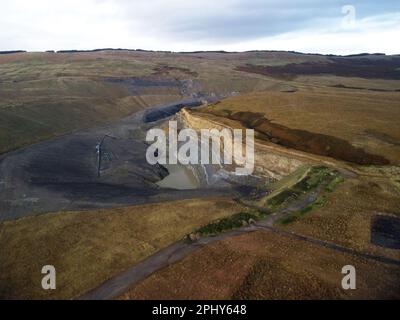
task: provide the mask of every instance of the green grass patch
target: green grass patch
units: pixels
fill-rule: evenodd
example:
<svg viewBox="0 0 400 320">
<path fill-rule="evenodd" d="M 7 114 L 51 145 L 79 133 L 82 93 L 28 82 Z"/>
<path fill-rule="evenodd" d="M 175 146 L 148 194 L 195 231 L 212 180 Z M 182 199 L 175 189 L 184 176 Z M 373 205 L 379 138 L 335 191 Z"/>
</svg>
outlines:
<svg viewBox="0 0 400 320">
<path fill-rule="evenodd" d="M 299 213 L 301 214 L 299 215 L 303 215 L 317 208 L 321 208 L 325 206 L 327 200 L 326 200 L 325 196 L 320 196 L 316 201 L 302 209 Z"/>
<path fill-rule="evenodd" d="M 229 217 L 218 220 L 204 226 L 198 229 L 193 232 L 194 234 L 198 234 L 202 236 L 206 236 L 215 235 L 231 230 L 242 227 L 243 225 L 248 224 L 251 219 L 256 221 L 263 218 L 267 216 L 267 214 L 259 211 L 254 211 L 252 212 L 241 212 L 233 215 Z"/>
<path fill-rule="evenodd" d="M 344 182 L 344 180 L 343 176 L 339 175 L 338 175 L 334 177 L 330 183 L 326 186 L 325 191 L 329 192 L 333 192 L 338 186 L 340 184 L 343 182 Z"/>
<path fill-rule="evenodd" d="M 279 221 L 278 222 L 279 224 L 284 225 L 294 222 L 297 218 L 296 216 L 292 215 L 284 218 L 283 218 Z"/>
<path fill-rule="evenodd" d="M 271 188 L 272 192 L 270 196 L 272 197 L 276 194 L 285 189 L 289 188 L 294 185 L 305 177 L 311 169 L 310 166 L 302 166 L 296 170 L 291 174 L 282 178 L 271 184 L 270 188 Z"/>
<path fill-rule="evenodd" d="M 298 211 L 293 213 L 288 216 L 283 218 L 278 221 L 279 224 L 284 225 L 291 223 L 302 217 L 304 215 L 316 209 L 317 209 L 321 208 L 325 206 L 327 201 L 325 196 L 320 196 L 316 201 L 312 203 Z"/>
<path fill-rule="evenodd" d="M 324 207 L 327 201 L 324 193 L 327 192 L 331 193 L 336 189 L 338 185 L 344 181 L 343 176 L 336 170 L 322 166 L 316 166 L 311 168 L 303 178 L 291 187 L 282 191 L 274 197 L 268 200 L 268 206 L 272 209 L 277 209 L 282 208 L 282 205 L 286 204 L 293 199 L 293 195 L 296 195 L 298 198 L 309 193 L 310 191 L 314 190 L 324 182 L 325 186 L 321 191 L 321 195 L 312 203 L 298 211 L 287 216 L 278 221 L 279 224 L 285 225 L 295 221 L 304 215 L 316 209 Z"/>
<path fill-rule="evenodd" d="M 288 190 L 284 190 L 269 200 L 268 201 L 268 205 L 271 207 L 277 207 L 281 205 L 290 198 L 294 197 L 298 197 L 298 193 L 290 189 L 286 189 Z"/>
<path fill-rule="evenodd" d="M 314 167 L 304 168 L 294 173 L 297 176 L 295 181 L 292 176 L 285 179 L 289 183 L 286 188 L 281 182 L 278 189 L 264 199 L 265 206 L 272 213 L 284 208 L 292 202 L 301 199 L 305 197 L 323 183 L 327 186 L 321 190 L 321 195 L 312 203 L 306 206 L 300 210 L 281 219 L 278 223 L 283 224 L 287 224 L 292 222 L 307 213 L 315 209 L 323 207 L 326 202 L 326 197 L 322 194 L 326 191 L 334 190 L 338 184 L 344 181 L 343 177 L 334 169 L 322 166 L 316 166 Z M 241 227 L 251 219 L 256 221 L 266 217 L 268 213 L 260 211 L 252 211 L 248 212 L 241 212 L 233 215 L 210 223 L 192 232 L 192 234 L 203 236 L 215 235 Z M 188 235 L 185 240 L 191 241 Z"/>
<path fill-rule="evenodd" d="M 270 210 L 275 211 L 281 208 L 288 203 L 305 195 L 316 188 L 322 183 L 328 180 L 332 180 L 328 184 L 327 188 L 333 191 L 340 182 L 344 180 L 337 171 L 327 167 L 321 166 L 312 167 L 301 176 L 297 173 L 297 182 L 293 183 L 292 179 L 287 180 L 292 182 L 292 184 L 286 187 L 286 188 L 281 185 L 279 190 L 274 192 L 267 197 L 266 205 Z"/>
</svg>

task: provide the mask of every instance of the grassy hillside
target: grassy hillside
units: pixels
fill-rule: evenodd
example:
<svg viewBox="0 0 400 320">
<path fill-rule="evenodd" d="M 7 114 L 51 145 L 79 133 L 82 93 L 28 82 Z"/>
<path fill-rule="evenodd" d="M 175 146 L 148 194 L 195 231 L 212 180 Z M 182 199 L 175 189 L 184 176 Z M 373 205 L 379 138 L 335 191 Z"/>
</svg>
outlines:
<svg viewBox="0 0 400 320">
<path fill-rule="evenodd" d="M 338 85 L 389 90 L 400 89 L 399 81 L 367 79 L 324 75 L 298 75 L 288 80 L 277 79 L 271 76 L 237 70 L 238 66 L 249 65 L 277 67 L 292 64 L 308 64 L 317 63 L 324 66 L 331 63 L 329 56 L 309 55 L 287 52 L 256 52 L 234 53 L 213 52 L 181 53 L 104 50 L 106 51 L 63 53 L 19 53 L 0 55 L 0 154 L 29 144 L 80 129 L 116 120 L 151 105 L 158 105 L 181 99 L 183 93 L 173 89 L 150 88 L 145 92 L 139 93 L 140 98 L 132 97 L 132 93 L 126 86 L 116 83 L 110 83 L 107 79 L 121 79 L 142 78 L 192 80 L 192 91 L 213 95 L 228 95 L 258 91 L 282 91 L 303 87 L 329 87 Z M 367 100 L 390 109 L 399 95 L 378 95 L 372 97 L 366 96 L 369 92 L 356 93 L 353 98 L 357 105 L 364 105 Z M 351 96 L 355 92 L 342 90 L 337 91 L 338 95 Z M 334 107 L 338 106 L 337 115 L 341 112 L 340 99 L 334 98 L 335 103 Z M 299 104 L 309 104 L 309 98 L 299 97 Z M 335 92 L 322 93 L 329 102 Z M 392 58 L 383 56 L 378 58 L 388 64 Z M 384 110 L 385 116 L 393 118 L 393 112 Z M 284 104 L 287 98 L 278 96 L 277 98 Z M 248 100 L 245 105 L 252 104 L 256 101 Z M 293 113 L 293 109 L 284 112 L 288 114 Z M 319 100 L 320 96 L 313 97 Z"/>
<path fill-rule="evenodd" d="M 215 219 L 222 218 L 245 209 L 233 201 L 225 199 L 210 199 L 208 200 L 187 200 L 106 210 L 99 210 L 76 212 L 61 212 L 57 214 L 49 214 L 7 222 L 0 223 L 0 241 L 2 248 L 0 255 L 0 298 L 15 299 L 42 299 L 71 298 L 76 297 L 95 287 L 104 281 L 128 268 L 162 248 L 182 239 L 189 232 Z M 57 272 L 57 290 L 49 292 L 42 289 L 40 284 L 42 279 L 41 268 L 47 264 L 55 265 Z"/>
</svg>

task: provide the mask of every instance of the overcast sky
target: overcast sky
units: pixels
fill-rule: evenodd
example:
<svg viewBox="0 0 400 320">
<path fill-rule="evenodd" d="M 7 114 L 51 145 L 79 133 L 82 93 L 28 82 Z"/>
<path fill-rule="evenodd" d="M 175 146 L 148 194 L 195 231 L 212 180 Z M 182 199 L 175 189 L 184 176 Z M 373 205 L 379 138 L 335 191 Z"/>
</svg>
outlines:
<svg viewBox="0 0 400 320">
<path fill-rule="evenodd" d="M 20 49 L 34 51 L 71 49 L 122 48 L 181 51 L 210 50 L 244 51 L 249 50 L 292 50 L 306 52 L 345 54 L 368 52 L 400 53 L 400 0 L 356 0 L 352 1 L 328 0 L 136 0 L 0 0 L 0 50 L 15 50 Z"/>
</svg>

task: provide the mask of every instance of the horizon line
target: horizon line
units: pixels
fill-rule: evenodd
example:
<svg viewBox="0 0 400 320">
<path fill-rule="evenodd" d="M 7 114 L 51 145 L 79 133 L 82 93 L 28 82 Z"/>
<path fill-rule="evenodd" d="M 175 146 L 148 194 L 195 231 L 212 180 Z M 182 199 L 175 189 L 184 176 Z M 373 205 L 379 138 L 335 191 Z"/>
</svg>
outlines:
<svg viewBox="0 0 400 320">
<path fill-rule="evenodd" d="M 364 52 L 342 55 L 344 54 L 324 53 L 309 53 L 292 50 L 280 50 L 262 49 L 258 49 L 239 51 L 213 50 L 201 50 L 183 51 L 161 50 L 142 49 L 116 48 L 97 48 L 93 49 L 77 49 L 47 50 L 39 51 L 31 50 L 0 50 L 0 54 L 30 53 L 86 53 L 106 51 L 120 51 L 143 52 L 165 53 L 178 54 L 208 53 L 235 54 L 241 53 L 264 52 L 280 52 L 297 54 L 308 55 L 333 56 L 351 57 L 352 56 L 378 55 L 391 56 L 396 56 L 400 54 L 389 54 L 382 52 Z"/>
</svg>

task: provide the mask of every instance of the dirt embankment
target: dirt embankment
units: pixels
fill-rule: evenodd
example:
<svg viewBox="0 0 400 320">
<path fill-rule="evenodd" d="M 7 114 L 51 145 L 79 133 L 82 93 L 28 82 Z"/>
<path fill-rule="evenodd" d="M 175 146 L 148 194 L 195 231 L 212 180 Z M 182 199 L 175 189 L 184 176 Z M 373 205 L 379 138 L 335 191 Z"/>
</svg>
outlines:
<svg viewBox="0 0 400 320">
<path fill-rule="evenodd" d="M 282 177 L 290 174 L 309 161 L 303 157 L 299 157 L 295 155 L 281 152 L 278 150 L 271 150 L 271 148 L 266 148 L 259 143 L 255 143 L 255 158 L 254 175 L 264 177 L 275 179 L 281 179 Z M 206 114 L 184 108 L 180 111 L 179 116 L 180 119 L 186 127 L 196 130 L 207 129 L 216 129 L 220 130 L 225 129 L 231 129 L 240 127 L 239 122 L 230 120 L 225 118 L 215 117 L 210 114 Z M 237 152 L 236 148 L 233 152 Z M 220 146 L 223 147 L 223 142 Z"/>
<path fill-rule="evenodd" d="M 263 138 L 274 143 L 290 148 L 318 155 L 331 157 L 336 159 L 358 164 L 363 165 L 386 165 L 390 164 L 389 160 L 379 155 L 376 155 L 365 152 L 363 149 L 352 146 L 348 141 L 335 137 L 323 134 L 315 133 L 303 130 L 289 128 L 285 126 L 271 122 L 269 119 L 265 118 L 263 114 L 250 112 L 235 112 L 227 115 L 227 118 L 241 122 L 245 127 L 252 128 L 261 134 Z"/>
</svg>

